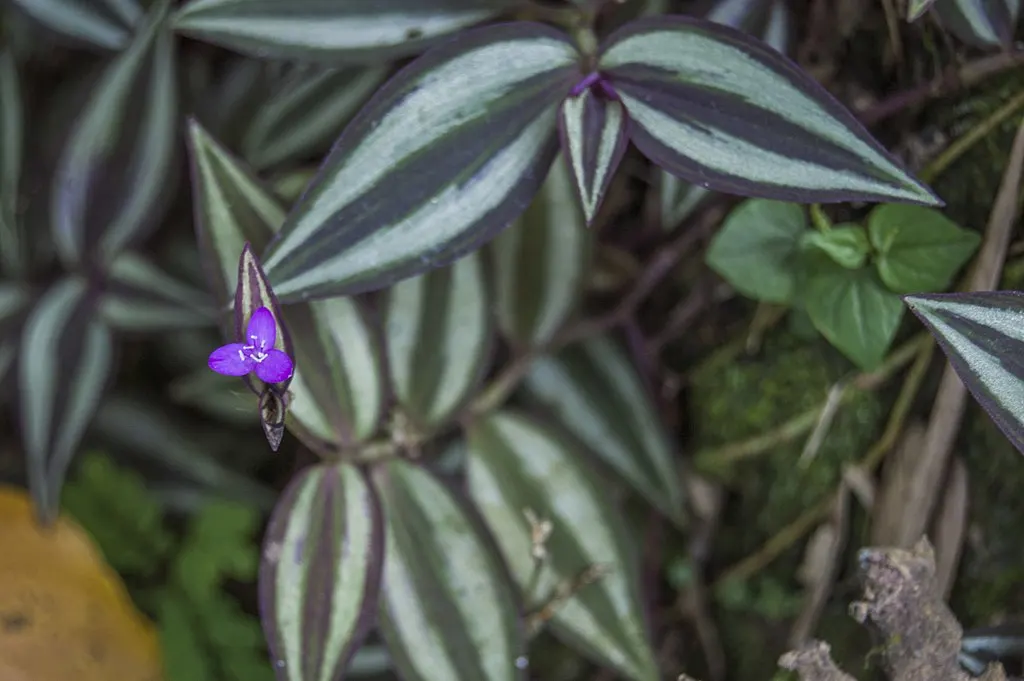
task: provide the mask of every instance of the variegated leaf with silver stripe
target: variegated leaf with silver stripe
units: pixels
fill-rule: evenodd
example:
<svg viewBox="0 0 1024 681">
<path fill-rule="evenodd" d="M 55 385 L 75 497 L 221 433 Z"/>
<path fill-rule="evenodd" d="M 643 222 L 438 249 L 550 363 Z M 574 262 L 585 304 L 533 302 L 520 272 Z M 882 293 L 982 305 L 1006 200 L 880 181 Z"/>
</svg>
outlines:
<svg viewBox="0 0 1024 681">
<path fill-rule="evenodd" d="M 596 569 L 603 575 L 577 592 L 555 610 L 551 622 L 554 633 L 596 662 L 610 667 L 632 681 L 656 681 L 659 676 L 643 618 L 636 559 L 638 548 L 627 536 L 620 510 L 610 503 L 605 483 L 596 478 L 572 445 L 549 428 L 518 412 L 504 409 L 473 422 L 468 428 L 467 489 L 498 543 L 515 580 L 535 608 L 561 585 L 575 583 L 583 574 Z M 533 557 L 533 535 L 528 513 L 551 524 L 552 532 L 545 545 L 546 557 L 538 566 Z"/>
<path fill-rule="evenodd" d="M 442 3 L 419 0 L 346 0 L 342 1 L 304 0 L 190 0 L 174 17 L 175 28 L 186 35 L 261 58 L 362 62 L 371 63 L 414 55 L 445 36 L 482 22 L 502 11 L 520 4 L 520 0 L 446 0 Z"/>
<path fill-rule="evenodd" d="M 1024 453 L 1024 293 L 1013 291 L 994 291 L 990 292 L 948 293 L 904 296 L 903 300 L 934 336 L 960 379 L 1005 435 L 1020 452 Z"/>
<path fill-rule="evenodd" d="M 853 115 L 793 62 L 763 42 L 734 28 L 691 17 L 665 16 L 635 21 L 612 34 L 603 46 L 598 69 L 623 102 L 630 120 L 629 137 L 648 158 L 672 173 L 707 188 L 730 193 L 808 203 L 862 200 L 941 204 L 928 187 L 917 180 L 863 128 Z"/>
<path fill-rule="evenodd" d="M 562 146 L 574 176 L 576 188 L 588 223 L 592 222 L 627 146 L 625 111 L 619 101 L 603 96 L 595 87 L 588 87 L 577 95 L 568 97 L 563 102 L 559 118 Z"/>
<path fill-rule="evenodd" d="M 400 676 L 404 681 L 524 681 L 525 676 L 525 644 L 521 610 L 516 601 L 512 583 L 484 527 L 455 494 L 422 467 L 397 459 L 379 466 L 372 477 L 383 502 L 387 537 L 379 625 Z"/>
<path fill-rule="evenodd" d="M 384 558 L 384 524 L 378 496 L 362 471 L 347 463 L 314 466 L 297 474 L 275 506 L 265 537 L 259 579 L 261 617 L 278 681 L 341 681 L 355 652 L 364 641 L 375 620 Z"/>
<path fill-rule="evenodd" d="M 424 54 L 386 83 L 348 126 L 264 256 L 265 268 L 282 302 L 352 294 L 375 289 L 446 264 L 485 243 L 522 212 L 539 189 L 557 151 L 556 114 L 558 105 L 578 78 L 577 53 L 565 35 L 549 27 L 527 21 L 473 30 Z"/>
<path fill-rule="evenodd" d="M 97 295 L 83 278 L 68 276 L 54 284 L 35 305 L 22 330 L 19 364 L 19 392 L 23 396 L 20 407 L 23 445 L 26 455 L 30 490 L 39 511 L 46 521 L 54 520 L 58 511 L 60 494 L 68 467 L 100 403 L 113 366 L 114 340 L 109 330 L 94 313 Z"/>
<path fill-rule="evenodd" d="M 489 312 L 488 288 L 479 253 L 470 253 L 447 267 L 399 282 L 388 291 L 384 313 L 385 337 L 392 384 L 396 398 L 408 416 L 423 427 L 429 428 L 439 426 L 460 408 L 484 373 L 492 344 L 493 326 Z"/>
</svg>

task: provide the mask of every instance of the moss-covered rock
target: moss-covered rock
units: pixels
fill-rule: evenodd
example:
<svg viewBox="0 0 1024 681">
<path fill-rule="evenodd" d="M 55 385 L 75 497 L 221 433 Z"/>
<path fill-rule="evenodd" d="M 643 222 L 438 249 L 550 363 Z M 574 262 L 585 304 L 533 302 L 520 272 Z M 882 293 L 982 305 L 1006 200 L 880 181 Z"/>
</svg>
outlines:
<svg viewBox="0 0 1024 681">
<path fill-rule="evenodd" d="M 792 418 L 822 404 L 834 382 L 850 375 L 851 365 L 822 339 L 805 340 L 781 329 L 769 335 L 757 357 L 730 357 L 724 353 L 705 362 L 693 375 L 689 414 L 697 448 L 712 448 L 768 432 Z M 859 460 L 881 432 L 887 406 L 879 395 L 862 393 L 841 407 L 820 450 L 806 468 L 797 464 L 807 436 L 773 448 L 758 457 L 734 464 L 728 472 L 730 499 L 716 544 L 716 561 L 728 565 L 758 549 L 767 539 L 836 490 L 845 464 Z M 715 593 L 721 619 L 723 643 L 737 679 L 763 678 L 786 648 L 789 626 L 802 604 L 803 589 L 795 577 L 804 549 L 801 542 L 747 582 L 722 585 Z M 860 666 L 864 646 L 851 645 L 849 659 L 843 646 L 838 646 L 836 660 Z"/>
</svg>

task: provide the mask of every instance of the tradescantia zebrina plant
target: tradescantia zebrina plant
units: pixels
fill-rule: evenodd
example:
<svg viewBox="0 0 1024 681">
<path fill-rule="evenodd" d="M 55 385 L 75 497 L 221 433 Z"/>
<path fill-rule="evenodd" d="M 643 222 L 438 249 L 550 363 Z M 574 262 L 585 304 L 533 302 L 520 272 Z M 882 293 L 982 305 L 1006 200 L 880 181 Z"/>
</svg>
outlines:
<svg viewBox="0 0 1024 681">
<path fill-rule="evenodd" d="M 611 474 L 681 525 L 685 524 L 681 482 L 672 465 L 674 445 L 656 417 L 652 402 L 617 339 L 599 336 L 554 352 L 564 331 L 574 321 L 589 266 L 589 236 L 566 165 L 555 165 L 530 209 L 487 249 L 370 295 L 280 305 L 273 318 L 287 327 L 295 369 L 288 385 L 263 386 L 281 394 L 287 407 L 286 428 L 323 460 L 299 473 L 276 505 L 267 534 L 260 580 L 261 612 L 280 679 L 341 678 L 349 660 L 375 624 L 381 632 L 404 679 L 521 679 L 528 665 L 528 642 L 548 616 L 540 616 L 554 591 L 585 583 L 551 621 L 553 631 L 593 660 L 640 681 L 657 677 L 639 598 L 632 542 L 604 489 Z M 284 212 L 251 171 L 193 120 L 188 133 L 194 177 L 199 244 L 218 298 L 225 301 L 241 285 L 229 256 L 238 243 L 265 243 L 280 227 Z M 453 451 L 465 478 L 462 490 L 429 463 L 441 450 Z M 480 383 L 491 372 L 498 332 L 516 356 L 484 391 Z M 263 338 L 255 332 L 254 348 L 242 348 L 236 373 L 261 371 L 248 357 Z M 502 406 L 516 387 L 507 377 L 524 379 L 513 398 L 525 407 Z M 254 303 L 235 304 L 235 315 L 260 303 L 257 295 Z M 550 538 L 535 534 L 547 522 L 552 527 Z"/>
<path fill-rule="evenodd" d="M 473 29 L 428 51 L 388 80 L 348 126 L 261 258 L 282 302 L 359 293 L 444 265 L 484 243 L 521 213 L 538 190 L 557 153 L 558 130 L 588 222 L 593 220 L 628 140 L 655 163 L 677 176 L 715 190 L 803 202 L 871 200 L 941 203 L 926 187 L 909 175 L 819 84 L 775 50 L 736 29 L 691 17 L 663 17 L 640 19 L 620 28 L 596 50 L 581 52 L 565 33 L 538 23 L 518 22 Z"/>
<path fill-rule="evenodd" d="M 651 14 L 604 31 L 601 1 L 579 1 L 552 15 L 517 0 L 388 0 L 325 3 L 321 0 L 15 0 L 21 12 L 54 32 L 102 51 L 100 78 L 83 80 L 84 104 L 55 95 L 48 106 L 67 115 L 42 219 L 20 197 L 23 131 L 35 121 L 22 104 L 18 54 L 4 42 L 0 57 L 0 224 L 4 281 L 0 290 L 0 368 L 14 366 L 26 399 L 19 407 L 32 484 L 40 507 L 54 508 L 66 469 L 114 371 L 115 331 L 158 332 L 177 344 L 185 326 L 220 327 L 206 348 L 210 392 L 244 381 L 254 394 L 245 399 L 273 450 L 294 438 L 318 461 L 298 471 L 276 504 L 265 535 L 259 605 L 275 671 L 281 681 L 340 680 L 371 631 L 381 634 L 403 679 L 526 679 L 532 638 L 545 627 L 589 659 L 635 681 L 658 679 L 637 577 L 635 538 L 616 502 L 633 494 L 681 528 L 687 520 L 674 444 L 620 338 L 605 331 L 577 334 L 596 223 L 630 144 L 669 176 L 707 190 L 796 202 L 867 201 L 940 204 L 829 94 L 778 50 L 785 2 L 732 2 L 713 20 Z M 156 231 L 172 202 L 182 132 L 187 145 L 194 234 L 208 293 L 198 293 L 164 274 L 133 249 Z M 744 27 L 751 9 L 770 18 L 759 39 L 713 21 Z M 41 291 L 34 284 L 52 269 L 62 274 Z"/>
</svg>

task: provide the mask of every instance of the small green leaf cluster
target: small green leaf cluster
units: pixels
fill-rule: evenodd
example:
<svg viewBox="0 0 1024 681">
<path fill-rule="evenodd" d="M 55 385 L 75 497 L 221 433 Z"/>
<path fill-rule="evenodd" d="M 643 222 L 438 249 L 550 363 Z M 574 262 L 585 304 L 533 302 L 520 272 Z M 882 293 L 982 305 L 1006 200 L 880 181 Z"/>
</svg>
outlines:
<svg viewBox="0 0 1024 681">
<path fill-rule="evenodd" d="M 167 681 L 269 681 L 274 678 L 257 616 L 244 611 L 226 588 L 228 582 L 254 583 L 259 560 L 257 512 L 247 506 L 216 500 L 206 503 L 189 519 L 184 532 L 177 531 L 138 473 L 117 465 L 109 456 L 93 452 L 82 457 L 74 476 L 63 489 L 62 507 L 90 533 L 110 564 L 126 578 L 136 602 L 153 616 L 158 624 Z"/>
<path fill-rule="evenodd" d="M 980 236 L 953 223 L 940 212 L 926 207 L 885 203 L 872 209 L 863 224 L 830 224 L 820 211 L 815 212 L 816 229 L 809 228 L 807 214 L 800 205 L 751 198 L 734 208 L 711 243 L 706 256 L 707 264 L 742 294 L 759 301 L 788 306 L 806 314 L 816 330 L 860 368 L 870 371 L 880 364 L 894 338 L 905 310 L 900 295 L 944 291 L 978 248 Z"/>
</svg>

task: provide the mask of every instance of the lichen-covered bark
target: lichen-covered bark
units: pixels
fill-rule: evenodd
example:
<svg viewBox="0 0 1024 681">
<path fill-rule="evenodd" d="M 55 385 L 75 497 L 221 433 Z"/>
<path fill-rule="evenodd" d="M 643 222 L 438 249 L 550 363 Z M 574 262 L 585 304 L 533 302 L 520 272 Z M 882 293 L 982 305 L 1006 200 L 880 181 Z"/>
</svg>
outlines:
<svg viewBox="0 0 1024 681">
<path fill-rule="evenodd" d="M 957 659 L 961 644 L 962 628 L 940 593 L 935 578 L 934 551 L 925 538 L 911 550 L 892 548 L 865 548 L 859 552 L 860 575 L 863 585 L 863 599 L 851 605 L 850 612 L 855 619 L 873 630 L 881 642 L 878 652 L 882 668 L 891 681 L 973 681 L 973 677 L 960 668 Z M 849 681 L 853 678 L 839 670 L 832 661 L 827 646 L 817 642 L 806 648 L 788 653 L 780 659 L 779 666 L 796 671 L 803 681 Z M 981 681 L 1007 681 L 1001 665 L 990 665 Z"/>
</svg>

